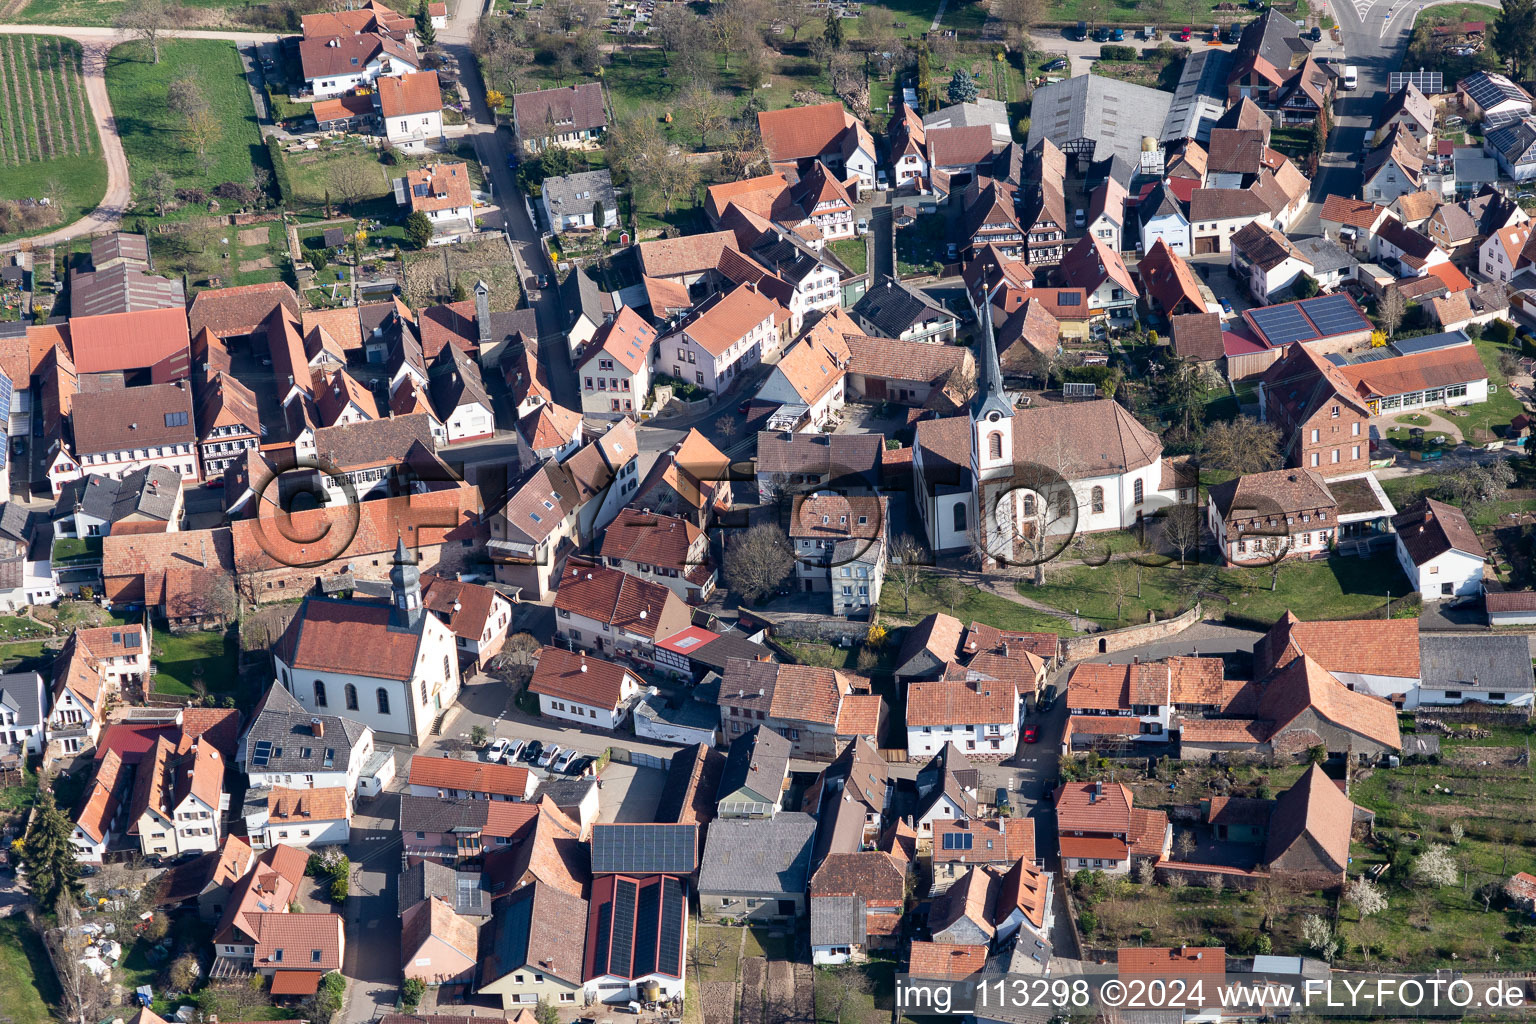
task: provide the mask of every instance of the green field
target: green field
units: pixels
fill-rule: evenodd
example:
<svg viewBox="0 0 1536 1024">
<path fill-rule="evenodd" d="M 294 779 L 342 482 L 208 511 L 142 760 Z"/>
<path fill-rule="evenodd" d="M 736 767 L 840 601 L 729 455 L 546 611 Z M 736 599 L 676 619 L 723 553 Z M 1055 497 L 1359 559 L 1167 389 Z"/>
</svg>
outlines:
<svg viewBox="0 0 1536 1024">
<path fill-rule="evenodd" d="M 1422 24 L 1437 24 L 1446 22 L 1485 21 L 1490 29 L 1500 12 L 1499 8 L 1473 3 L 1453 3 L 1434 6 L 1420 11 L 1416 16 L 1414 24 L 1416 27 Z"/>
<path fill-rule="evenodd" d="M 152 656 L 158 670 L 154 677 L 153 685 L 156 692 L 174 696 L 198 695 L 200 685 L 211 695 L 241 696 L 242 686 L 239 678 L 235 645 L 230 635 L 221 631 L 209 631 L 175 634 L 161 631 L 154 634 Z"/>
<path fill-rule="evenodd" d="M 40 937 L 21 915 L 0 919 L 0 992 L 6 993 L 3 1003 L 4 1015 L 9 1024 L 49 1024 L 54 1018 L 48 1006 L 58 1004 L 60 995 L 55 975 Z"/>
<path fill-rule="evenodd" d="M 106 192 L 107 170 L 85 93 L 79 44 L 58 36 L 0 36 L 0 200 L 49 199 L 59 207 L 49 215 L 37 210 L 0 213 L 0 239 L 32 234 L 77 219 L 96 206 Z"/>
<path fill-rule="evenodd" d="M 1165 619 L 1191 606 L 1197 593 L 1205 596 L 1204 613 L 1215 618 L 1225 611 L 1264 621 L 1277 620 L 1287 609 L 1306 619 L 1339 618 L 1361 613 L 1384 604 L 1388 595 L 1402 596 L 1410 587 L 1393 555 L 1389 550 L 1369 559 L 1343 557 L 1313 562 L 1283 561 L 1276 589 L 1272 591 L 1270 568 L 1240 568 L 1205 564 L 1140 568 L 1139 597 L 1136 564 L 1120 560 L 1101 566 L 1078 566 L 1051 572 L 1045 585 L 1019 584 L 1022 596 L 1080 615 L 1106 628 L 1146 622 L 1149 612 Z"/>
<path fill-rule="evenodd" d="M 940 602 L 936 576 L 927 575 L 911 592 L 909 610 L 903 612 L 903 597 L 889 576 L 881 589 L 880 604 L 881 616 L 915 622 L 936 611 L 949 612 L 964 622 L 977 621 L 1007 630 L 1071 633 L 1071 625 L 1066 619 L 1024 606 L 983 590 L 967 589 L 953 609 Z"/>
<path fill-rule="evenodd" d="M 141 42 L 125 43 L 111 50 L 106 67 L 107 86 L 129 163 L 140 215 L 155 212 L 142 199 L 143 183 L 155 170 L 170 173 L 178 188 L 200 188 L 211 192 L 220 183 L 254 184 L 254 166 L 266 166 L 269 160 L 258 131 L 255 110 L 234 43 L 211 40 L 161 40 L 161 63 L 152 63 L 149 48 Z M 201 155 L 183 117 L 169 109 L 166 92 L 172 81 L 187 68 L 196 68 L 202 93 L 220 127 Z M 182 214 L 205 212 L 201 206 L 183 206 Z"/>
</svg>

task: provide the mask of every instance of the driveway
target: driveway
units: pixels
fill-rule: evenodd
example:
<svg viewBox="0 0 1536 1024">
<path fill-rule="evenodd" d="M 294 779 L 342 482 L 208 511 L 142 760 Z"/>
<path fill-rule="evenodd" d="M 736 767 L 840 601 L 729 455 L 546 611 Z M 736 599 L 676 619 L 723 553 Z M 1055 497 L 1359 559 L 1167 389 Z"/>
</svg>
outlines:
<svg viewBox="0 0 1536 1024">
<path fill-rule="evenodd" d="M 399 794 L 387 793 L 360 800 L 354 815 L 350 840 L 345 851 L 353 863 L 350 894 L 344 909 L 347 943 L 343 972 L 349 981 L 341 1018 L 347 1024 L 361 1024 L 393 1011 L 400 991 L 400 924 L 397 906 L 397 882 L 402 859 L 398 822 Z M 403 761 L 408 755 L 403 751 L 399 756 Z"/>
</svg>

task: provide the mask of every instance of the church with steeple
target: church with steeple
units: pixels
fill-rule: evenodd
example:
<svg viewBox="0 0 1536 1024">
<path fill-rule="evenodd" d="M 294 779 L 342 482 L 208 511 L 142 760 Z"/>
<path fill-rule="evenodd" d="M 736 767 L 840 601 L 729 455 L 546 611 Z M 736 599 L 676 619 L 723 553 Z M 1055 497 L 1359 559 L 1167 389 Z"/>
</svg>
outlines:
<svg viewBox="0 0 1536 1024">
<path fill-rule="evenodd" d="M 273 649 L 278 680 L 308 712 L 348 717 L 369 726 L 383 742 L 422 745 L 443 713 L 456 701 L 461 684 L 455 638 L 447 624 L 425 610 L 418 559 L 400 538 L 389 575 L 389 602 L 308 596 Z"/>
<path fill-rule="evenodd" d="M 1112 398 L 1069 402 L 1042 400 L 1021 408 L 1008 395 L 999 363 L 990 304 L 982 304 L 977 356 L 977 390 L 965 414 L 918 422 L 913 455 L 913 493 L 930 549 L 939 554 L 983 553 L 985 566 L 1032 564 L 1055 555 L 1074 535 L 1126 528 L 1177 500 L 1179 490 L 1174 467 L 1165 463 L 1160 439 Z"/>
</svg>

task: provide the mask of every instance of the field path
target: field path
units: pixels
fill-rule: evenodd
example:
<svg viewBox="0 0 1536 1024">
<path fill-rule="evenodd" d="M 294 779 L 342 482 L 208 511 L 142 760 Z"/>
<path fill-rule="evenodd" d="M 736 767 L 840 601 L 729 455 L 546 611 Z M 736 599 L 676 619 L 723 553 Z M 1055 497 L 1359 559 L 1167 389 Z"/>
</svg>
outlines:
<svg viewBox="0 0 1536 1024">
<path fill-rule="evenodd" d="M 117 227 L 131 200 L 131 182 L 127 160 L 112 112 L 104 77 L 107 55 L 113 47 L 130 39 L 127 34 L 112 28 L 32 25 L 0 25 L 0 35 L 56 35 L 74 40 L 82 46 L 82 71 L 86 95 L 107 164 L 108 180 L 106 193 L 96 208 L 84 218 L 51 232 L 0 244 L 0 252 L 49 246 Z M 187 30 L 162 33 L 162 38 L 220 39 L 242 44 L 270 42 L 278 38 L 275 34 L 231 31 Z"/>
</svg>

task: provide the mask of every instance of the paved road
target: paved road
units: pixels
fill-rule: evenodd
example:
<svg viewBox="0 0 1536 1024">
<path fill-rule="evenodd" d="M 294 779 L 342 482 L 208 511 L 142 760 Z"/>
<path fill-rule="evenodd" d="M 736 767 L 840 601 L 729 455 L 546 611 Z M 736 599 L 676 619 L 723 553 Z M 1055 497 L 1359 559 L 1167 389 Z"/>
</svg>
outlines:
<svg viewBox="0 0 1536 1024">
<path fill-rule="evenodd" d="M 1396 0 L 1331 0 L 1331 11 L 1338 23 L 1345 61 L 1358 69 L 1358 87 L 1351 93 L 1341 93 L 1334 105 L 1334 126 L 1329 136 L 1328 149 L 1313 183 L 1313 199 L 1319 203 L 1329 194 L 1357 196 L 1362 186 L 1357 157 L 1367 139 L 1376 110 L 1387 100 L 1386 90 L 1389 72 L 1400 70 L 1415 15 L 1424 8 L 1447 3 L 1452 0 L 1431 0 L 1425 3 Z"/>
<path fill-rule="evenodd" d="M 349 980 L 341 1020 L 347 1024 L 361 1024 L 393 1011 L 399 994 L 400 970 L 400 924 L 397 905 L 397 880 L 402 861 L 398 825 L 398 793 L 387 793 L 358 801 L 346 852 L 353 865 L 349 896 L 344 911 L 347 943 L 343 973 Z"/>
</svg>

